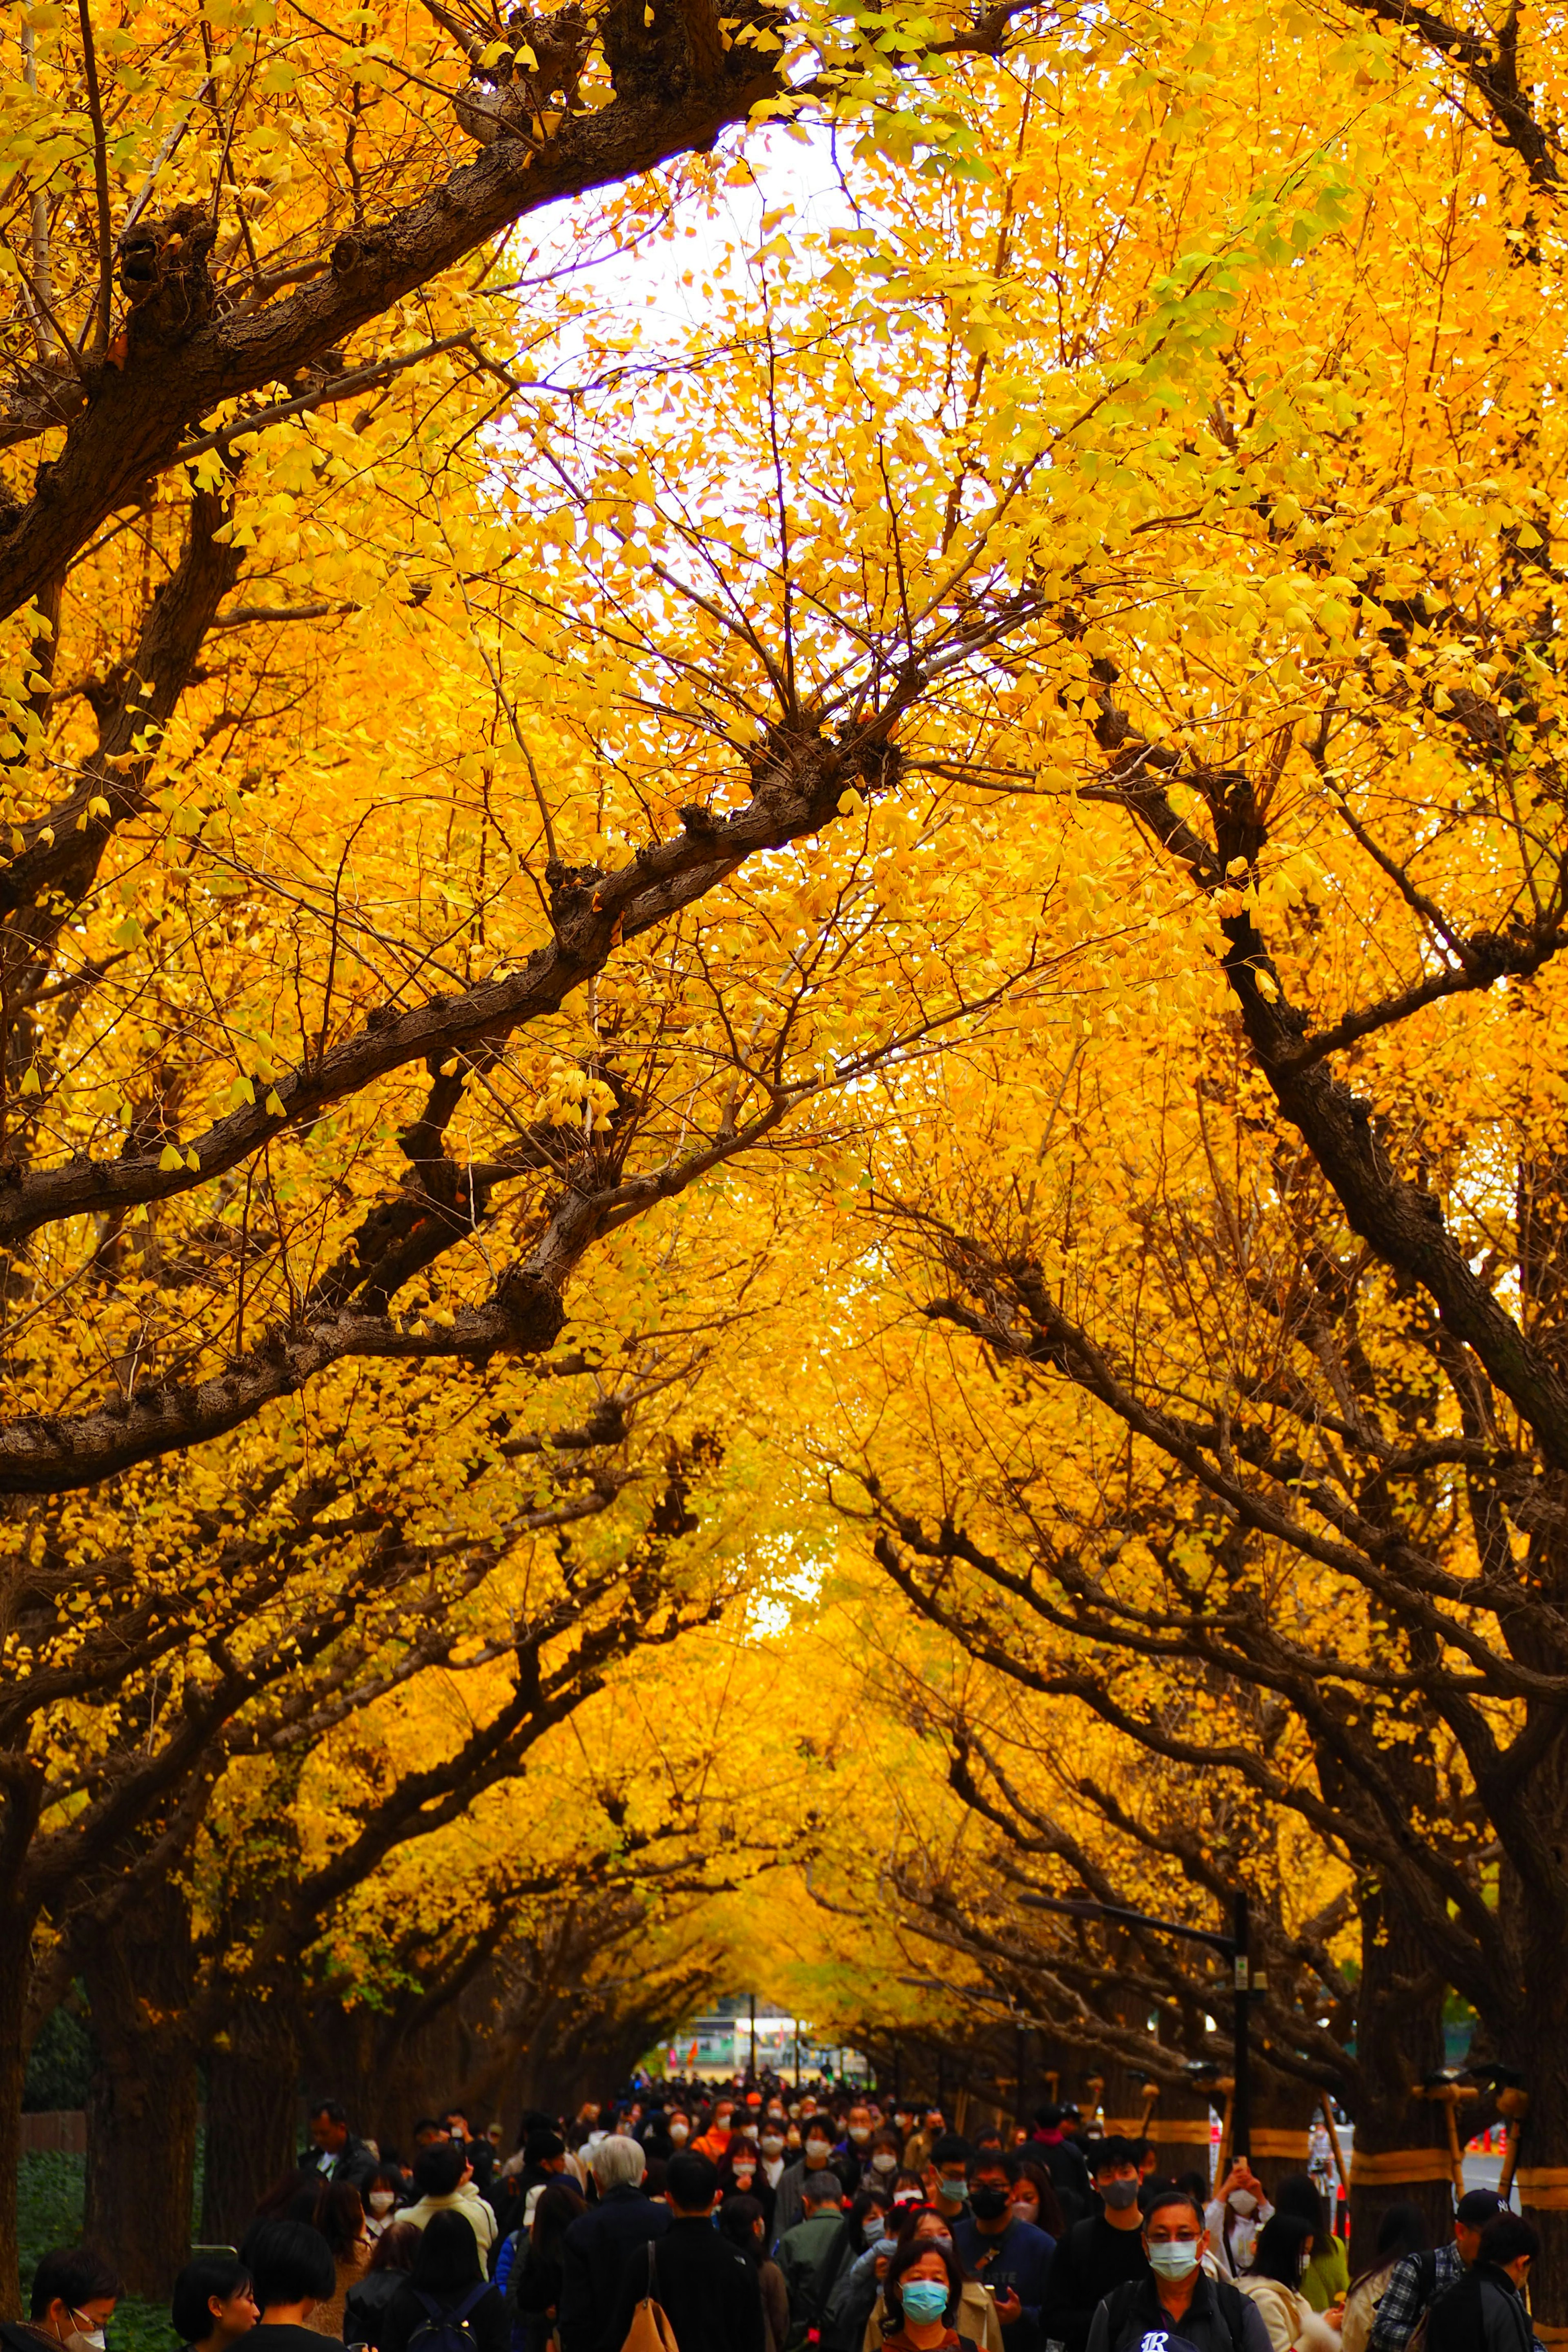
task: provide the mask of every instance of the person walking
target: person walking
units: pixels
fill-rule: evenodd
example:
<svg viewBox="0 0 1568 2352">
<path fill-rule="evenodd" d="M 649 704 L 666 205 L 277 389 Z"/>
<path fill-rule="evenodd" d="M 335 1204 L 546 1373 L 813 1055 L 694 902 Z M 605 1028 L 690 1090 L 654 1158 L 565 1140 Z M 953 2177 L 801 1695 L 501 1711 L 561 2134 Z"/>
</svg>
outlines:
<svg viewBox="0 0 1568 2352">
<path fill-rule="evenodd" d="M 407 2201 L 405 2182 L 399 2168 L 383 2161 L 369 2178 L 361 2194 L 365 2211 L 365 2231 L 373 2245 L 397 2217 L 397 2208 Z"/>
<path fill-rule="evenodd" d="M 1531 2267 L 1541 2250 L 1540 2235 L 1523 2217 L 1505 2210 L 1485 2227 L 1474 2259 L 1463 2277 L 1434 2303 L 1426 2321 L 1426 2343 L 1430 2352 L 1534 2352 L 1535 2336 L 1522 2294 Z"/>
<path fill-rule="evenodd" d="M 1258 2234 L 1251 2267 L 1246 2277 L 1236 2284 L 1260 2312 L 1274 2352 L 1337 2352 L 1339 2332 L 1314 2313 L 1300 2286 L 1318 2234 L 1312 2223 L 1300 2215 L 1276 2210 Z"/>
<path fill-rule="evenodd" d="M 695 2151 L 708 2157 L 716 2166 L 728 2150 L 733 2132 L 734 2105 L 731 2098 L 721 2095 L 714 2103 L 709 2127 L 690 2145 Z"/>
<path fill-rule="evenodd" d="M 767 2243 L 771 2246 L 774 2241 L 773 2223 L 776 2195 L 763 2173 L 759 2148 L 749 2139 L 737 2133 L 718 2166 L 719 2189 L 721 2209 L 736 2197 L 755 2199 L 763 2209 Z"/>
<path fill-rule="evenodd" d="M 254 2297 L 260 2315 L 258 2325 L 247 2334 L 247 2352 L 321 2352 L 321 2336 L 307 2325 L 316 2306 L 332 2296 L 336 2284 L 335 2264 L 328 2243 L 312 2226 L 295 2221 L 268 2221 L 248 2232 L 243 2256 L 252 2270 Z"/>
<path fill-rule="evenodd" d="M 423 2336 L 438 2345 L 444 2331 L 461 2329 L 471 2340 L 476 2352 L 510 2352 L 510 2324 L 500 2292 L 485 2275 L 477 2242 L 466 2214 L 455 2209 L 434 2212 L 424 2226 L 409 2274 L 390 2301 L 381 2327 L 378 2352 L 407 2352 Z"/>
<path fill-rule="evenodd" d="M 721 2206 L 718 2222 L 721 2233 L 736 2245 L 756 2270 L 763 2303 L 764 2327 L 764 2352 L 784 2352 L 789 2330 L 789 2296 L 780 2266 L 767 2254 L 766 2220 L 761 2201 L 752 2195 L 735 2195 Z"/>
<path fill-rule="evenodd" d="M 839 2179 L 836 2172 L 826 2167 L 807 2175 L 803 2184 L 805 2209 L 802 2219 L 778 2241 L 776 2260 L 787 2291 L 790 2315 L 789 2346 L 794 2352 L 820 2330 L 831 2293 L 848 2250 L 845 2238 Z"/>
<path fill-rule="evenodd" d="M 499 2263 L 496 2281 L 511 2315 L 511 2352 L 549 2352 L 554 2335 L 563 2289 L 565 2233 L 586 2210 L 585 2200 L 574 2183 L 563 2179 L 553 2179 L 541 2190 L 528 2231 L 507 2243 L 514 2250 L 509 2278 L 502 2278 Z"/>
<path fill-rule="evenodd" d="M 624 2344 L 638 2304 L 650 2294 L 664 2311 L 680 2352 L 764 2352 L 765 2335 L 759 2274 L 742 2252 L 712 2226 L 718 2170 L 711 2159 L 692 2150 L 672 2158 L 666 2171 L 668 2225 L 649 2250 L 646 2261 L 627 2263 L 609 2341 L 615 2352 Z"/>
<path fill-rule="evenodd" d="M 1043 2294 L 1041 2326 L 1045 2341 L 1059 2341 L 1068 2352 L 1084 2352 L 1096 2310 L 1103 2298 L 1126 2283 L 1148 2281 L 1150 2269 L 1142 2235 L 1143 2218 L 1139 2206 L 1139 2168 L 1131 2141 L 1112 2136 L 1092 2144 L 1088 2153 L 1091 2180 L 1101 2200 L 1102 2210 L 1073 2223 L 1056 2246 Z"/>
<path fill-rule="evenodd" d="M 858 2352 L 879 2291 L 878 2258 L 883 2273 L 897 2246 L 894 2218 L 888 2192 L 879 2187 L 865 2190 L 853 2200 L 845 2222 L 846 2249 L 831 2288 L 820 2336 L 826 2352 Z"/>
<path fill-rule="evenodd" d="M 409 2275 L 421 2242 L 421 2231 L 399 2220 L 384 2230 L 373 2247 L 369 2266 L 362 2278 L 349 2289 L 344 2306 L 343 2335 L 345 2343 L 364 2343 L 372 2352 L 381 2352 L 382 2327 L 391 2303 Z"/>
<path fill-rule="evenodd" d="M 226 2352 L 260 2319 L 248 2268 L 230 2255 L 207 2255 L 196 2257 L 181 2271 L 175 2280 L 171 2301 L 171 2322 L 182 2344 L 195 2352 Z"/>
<path fill-rule="evenodd" d="M 1088 2352 L 1131 2352 L 1151 2338 L 1175 2340 L 1197 2352 L 1271 2352 L 1268 2332 L 1258 2307 L 1230 2281 L 1208 2275 L 1202 2264 L 1210 2242 L 1204 2209 L 1197 2197 L 1174 2188 L 1152 2192 L 1140 2234 L 1145 2263 L 1144 2274 L 1125 2280 L 1096 2306 L 1088 2334 Z"/>
<path fill-rule="evenodd" d="M 309 2122 L 310 2147 L 300 2155 L 299 2168 L 302 2173 L 318 2172 L 327 2180 L 346 2182 L 363 2189 L 380 2163 L 375 2149 L 349 2131 L 344 2106 L 334 2098 L 321 2101 L 310 2112 Z"/>
<path fill-rule="evenodd" d="M 1058 2104 L 1046 2104 L 1036 2110 L 1034 2132 L 1028 2147 L 1048 2171 L 1066 2223 L 1089 2217 L 1095 2208 L 1092 2186 L 1086 2157 L 1077 2143 L 1068 2137 L 1064 2126 L 1071 2111 Z"/>
<path fill-rule="evenodd" d="M 965 2139 L 951 2133 L 941 2136 L 934 2143 L 924 2171 L 924 2183 L 932 2209 L 941 2215 L 951 2230 L 968 2208 L 968 2168 L 973 2152 Z"/>
<path fill-rule="evenodd" d="M 1285 2176 L 1277 2184 L 1272 2196 L 1276 2213 L 1295 2215 L 1308 2223 L 1313 2235 L 1307 2266 L 1301 2276 L 1300 2292 L 1312 2311 L 1321 2314 L 1342 2307 L 1351 2283 L 1346 2246 L 1333 2231 L 1331 2206 L 1310 2174 L 1303 2172 Z"/>
<path fill-rule="evenodd" d="M 473 2187 L 472 2170 L 463 2147 L 446 2137 L 420 2150 L 413 2167 L 415 2187 L 421 2192 L 417 2201 L 405 2210 L 400 2218 L 416 2228 L 425 2228 L 437 2214 L 458 2210 L 472 2230 L 482 2271 L 487 2273 L 498 2233 L 493 2211 Z"/>
<path fill-rule="evenodd" d="M 964 2331 L 963 2295 L 964 2282 L 962 2268 L 949 2243 L 917 2237 L 900 2249 L 889 2264 L 883 2295 L 886 2332 L 882 2338 L 884 2352 L 979 2352 L 978 2339 Z"/>
<path fill-rule="evenodd" d="M 1347 2294 L 1341 2321 L 1342 2352 L 1367 2352 L 1377 2307 L 1399 2263 L 1406 2257 L 1428 2250 L 1424 2219 L 1415 2204 L 1400 2203 L 1389 2207 L 1381 2218 L 1372 2266 L 1354 2279 Z"/>
<path fill-rule="evenodd" d="M 954 2249 L 949 2227 L 939 2215 L 928 2209 L 910 2209 L 900 2220 L 897 2232 L 899 2243 L 891 2259 L 880 2266 L 879 2291 L 862 2340 L 861 2352 L 879 2352 L 892 2314 L 886 2299 L 886 2281 L 893 2275 L 910 2245 L 933 2247 L 942 2255 L 958 2284 L 958 2299 L 949 2320 L 960 2336 L 971 2339 L 981 2352 L 1005 2352 L 994 2300 L 978 2282 L 968 2275 Z"/>
<path fill-rule="evenodd" d="M 1487 2227 L 1509 2208 L 1496 2190 L 1479 2189 L 1468 2191 L 1457 2203 L 1452 2241 L 1429 2252 L 1410 2255 L 1398 2263 L 1378 2304 L 1370 2338 L 1371 2352 L 1402 2352 L 1421 2319 L 1446 2290 L 1456 2284 L 1479 2256 L 1482 2236 Z"/>
<path fill-rule="evenodd" d="M 805 2122 L 803 2133 L 803 2146 L 800 2158 L 784 2168 L 776 2186 L 773 2228 L 775 2251 L 784 2234 L 804 2218 L 805 2210 L 804 2185 L 808 2174 L 832 2170 L 841 2196 L 848 2187 L 840 2169 L 832 2166 L 833 2129 L 830 2117 L 814 2116 Z M 858 2187 L 858 2165 L 854 2186 Z"/>
<path fill-rule="evenodd" d="M 1252 2267 L 1258 2233 L 1274 2211 L 1258 2177 L 1252 2170 L 1246 2158 L 1237 2158 L 1205 2208 L 1205 2225 L 1208 2230 L 1214 2262 L 1223 2276 L 1240 2281 Z"/>
<path fill-rule="evenodd" d="M 628 2270 L 646 2278 L 646 2245 L 665 2232 L 671 2218 L 668 2206 L 652 2201 L 642 2189 L 647 2162 L 641 2144 L 623 2135 L 601 2137 L 591 2152 L 590 2163 L 599 2201 L 569 2227 L 563 2241 L 563 2284 L 557 2326 L 563 2352 L 621 2352 L 626 2332 L 614 2333 L 623 2278 Z"/>
<path fill-rule="evenodd" d="M 960 2260 L 993 2295 L 1005 2352 L 1041 2352 L 1040 2315 L 1056 2240 L 1023 2219 L 1012 2200 L 1012 2189 L 1020 2171 L 1016 2159 L 998 2152 L 978 2151 L 968 2170 L 968 2211 L 952 2225 L 953 2244 Z"/>
<path fill-rule="evenodd" d="M 364 2210 L 359 2190 L 343 2179 L 324 2182 L 317 2196 L 312 2225 L 324 2238 L 333 2260 L 335 2275 L 334 2293 L 317 2305 L 306 2325 L 318 2334 L 342 2339 L 347 2292 L 364 2275 L 369 2264 L 372 2245 L 366 2232 Z"/>
</svg>

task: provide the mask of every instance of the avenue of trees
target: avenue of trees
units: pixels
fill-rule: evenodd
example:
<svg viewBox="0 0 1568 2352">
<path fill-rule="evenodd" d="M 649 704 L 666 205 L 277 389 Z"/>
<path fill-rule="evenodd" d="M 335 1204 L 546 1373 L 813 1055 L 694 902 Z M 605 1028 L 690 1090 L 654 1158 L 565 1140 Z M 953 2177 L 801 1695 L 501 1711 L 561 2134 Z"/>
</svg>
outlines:
<svg viewBox="0 0 1568 2352">
<path fill-rule="evenodd" d="M 1356 2117 L 1361 2222 L 1393 2195 L 1445 2200 L 1444 2010 L 1475 2015 L 1473 2129 L 1516 2077 L 1530 2094 L 1521 2191 L 1544 2230 L 1537 2318 L 1568 2328 L 1568 1223 L 1561 194 L 1568 21 L 1330 0 L 1268 8 L 630 1 L 498 16 L 475 0 L 38 4 L 5 61 L 0 589 L 0 2300 L 14 2294 L 16 2137 L 28 2048 L 64 2003 L 91 2027 L 89 2222 L 141 2292 L 161 2293 L 189 2237 L 199 2102 L 206 2107 L 204 2233 L 227 2238 L 289 2156 L 300 2081 L 332 2082 L 390 2134 L 427 2097 L 575 2095 L 773 1955 L 805 2005 L 931 2084 L 937 2061 L 1007 2102 L 1049 2070 L 1199 2138 L 1229 2051 L 1219 1974 L 1188 1946 L 1037 1908 L 1079 1893 L 1215 1927 L 1243 1885 L 1258 1924 L 1259 2128 L 1290 2146 L 1326 2092 Z"/>
</svg>

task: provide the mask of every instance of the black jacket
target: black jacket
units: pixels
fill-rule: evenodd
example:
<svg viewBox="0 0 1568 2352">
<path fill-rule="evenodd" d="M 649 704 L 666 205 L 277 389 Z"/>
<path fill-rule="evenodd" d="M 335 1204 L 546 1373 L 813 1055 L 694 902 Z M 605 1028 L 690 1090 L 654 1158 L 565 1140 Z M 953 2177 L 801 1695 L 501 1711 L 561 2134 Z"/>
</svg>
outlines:
<svg viewBox="0 0 1568 2352">
<path fill-rule="evenodd" d="M 1041 2160 L 1050 2176 L 1066 2220 L 1070 2222 L 1092 2216 L 1097 2203 L 1086 2159 L 1077 2144 L 1065 2137 L 1057 2142 L 1029 2142 L 1019 2153 Z"/>
<path fill-rule="evenodd" d="M 668 2206 L 651 2201 L 640 2189 L 625 2185 L 613 2189 L 569 2226 L 563 2242 L 563 2280 L 557 2323 L 563 2352 L 621 2352 L 625 2332 L 613 2334 L 625 2268 L 651 2238 L 663 2235 L 671 2219 Z"/>
<path fill-rule="evenodd" d="M 411 2338 L 425 2326 L 437 2324 L 410 2280 L 405 2279 L 397 2294 L 392 2298 L 382 2322 L 377 2352 L 406 2352 Z M 510 2323 L 500 2292 L 490 2284 L 463 2323 L 480 2352 L 510 2352 Z M 464 2289 L 460 2292 L 428 2297 L 444 2312 L 456 2311 L 471 2290 Z"/>
<path fill-rule="evenodd" d="M 720 2235 L 710 2218 L 673 2214 L 654 2252 L 654 2295 L 666 2313 L 680 2352 L 765 2352 L 763 2313 L 758 2272 L 739 2250 Z M 637 2305 L 649 2288 L 648 2261 L 646 2255 L 626 2265 L 610 2342 L 616 2349 L 623 2345 Z"/>
<path fill-rule="evenodd" d="M 303 2182 L 311 2183 L 318 2179 L 347 2183 L 363 2191 L 380 2167 L 380 2159 L 367 2143 L 350 2134 L 329 2172 L 321 2171 L 322 2151 L 312 2147 L 305 2151 L 299 2159 L 299 2169 Z"/>
<path fill-rule="evenodd" d="M 1271 2352 L 1269 2334 L 1258 2306 L 1230 2283 L 1199 2275 L 1186 2313 L 1174 2322 L 1160 2302 L 1152 2273 L 1113 2294 L 1096 2310 L 1089 2335 L 1089 2352 L 1133 2352 L 1151 2337 L 1165 2336 L 1191 2346 L 1194 2352 Z"/>
<path fill-rule="evenodd" d="M 1068 2352 L 1084 2352 L 1092 2318 L 1100 2301 L 1124 2281 L 1152 2277 L 1139 2230 L 1119 2230 L 1099 2215 L 1076 2223 L 1058 2241 L 1044 2286 L 1039 2329 L 1044 2341 L 1060 2340 Z"/>
<path fill-rule="evenodd" d="M 1477 2263 L 1432 2304 L 1426 2322 L 1427 2352 L 1533 2352 L 1534 2332 L 1523 2301 L 1507 2273 L 1492 2263 Z"/>
<path fill-rule="evenodd" d="M 384 2326 L 388 2312 L 400 2289 L 407 2284 L 407 2272 L 397 2270 L 368 2271 L 349 2288 L 344 2302 L 343 2339 L 345 2343 L 363 2342 L 381 2352 Z"/>
</svg>

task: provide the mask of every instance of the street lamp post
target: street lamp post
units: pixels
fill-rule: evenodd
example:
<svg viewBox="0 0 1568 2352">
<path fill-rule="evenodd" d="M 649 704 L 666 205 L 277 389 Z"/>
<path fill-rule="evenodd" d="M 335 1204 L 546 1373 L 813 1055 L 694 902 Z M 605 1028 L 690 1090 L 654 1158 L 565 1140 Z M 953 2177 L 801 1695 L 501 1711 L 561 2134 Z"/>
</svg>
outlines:
<svg viewBox="0 0 1568 2352">
<path fill-rule="evenodd" d="M 1231 1961 L 1233 1973 L 1234 2062 L 1232 2102 L 1231 2150 L 1233 2158 L 1249 2155 L 1250 2098 L 1249 2004 L 1253 1990 L 1250 1967 L 1248 1896 L 1238 1891 L 1233 1900 L 1233 1932 L 1228 1935 L 1161 1918 L 1089 1897 L 1062 1899 L 1026 1891 L 1017 1897 L 1023 1906 L 1073 1916 L 1106 1920 L 1149 1929 L 1206 1945 Z"/>
<path fill-rule="evenodd" d="M 749 2023 L 750 2038 L 749 2072 L 751 2079 L 754 2082 L 757 2071 L 756 1997 L 753 1991 L 749 1996 Z"/>
</svg>

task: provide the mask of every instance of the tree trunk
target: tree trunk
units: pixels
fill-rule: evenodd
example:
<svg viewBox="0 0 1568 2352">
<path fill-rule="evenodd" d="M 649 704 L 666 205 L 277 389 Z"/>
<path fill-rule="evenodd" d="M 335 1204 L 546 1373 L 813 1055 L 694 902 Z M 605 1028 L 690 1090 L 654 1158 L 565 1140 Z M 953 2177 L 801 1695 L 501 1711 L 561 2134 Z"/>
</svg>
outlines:
<svg viewBox="0 0 1568 2352">
<path fill-rule="evenodd" d="M 1310 2086 L 1264 2063 L 1258 2063 L 1255 2073 L 1250 2155 L 1253 2168 L 1271 2196 L 1282 2178 L 1308 2170 L 1311 2127 L 1321 2114 L 1317 2095 Z"/>
<path fill-rule="evenodd" d="M 1493 2031 L 1500 2057 L 1521 2075 L 1530 2100 L 1521 2136 L 1518 2184 L 1521 2210 L 1541 2234 L 1542 2252 L 1531 2267 L 1530 2294 L 1537 2333 L 1547 2346 L 1568 2345 L 1568 1972 L 1555 1891 L 1548 1885 L 1526 1885 L 1516 1871 L 1504 1865 L 1499 1906 L 1519 1960 L 1519 1998 L 1512 2025 L 1506 2020 L 1506 1989 L 1500 1988 L 1505 2017 Z M 1564 1759 L 1561 1752 L 1550 1756 L 1532 1780 L 1530 1796 L 1542 1836 L 1568 1815 L 1568 1794 L 1563 1790 Z M 1554 1842 L 1559 1857 L 1568 1843 L 1568 1833 L 1558 1828 Z"/>
<path fill-rule="evenodd" d="M 1412 2096 L 1413 2087 L 1444 2067 L 1443 2003 L 1447 1988 L 1433 1968 L 1424 1940 L 1402 1909 L 1395 1889 L 1365 1885 L 1359 1893 L 1363 1956 L 1356 2032 L 1357 2072 L 1352 2189 L 1352 2266 L 1367 2266 L 1384 2214 L 1393 2203 L 1414 2203 L 1424 2216 L 1432 2245 L 1443 2242 L 1452 2235 L 1452 2184 L 1445 2115 L 1439 2105 Z"/>
<path fill-rule="evenodd" d="M 204 2242 L 237 2245 L 262 2196 L 294 2167 L 298 2153 L 296 2122 L 300 2063 L 297 2022 L 285 2003 L 249 1997 L 241 2000 L 211 2048 L 202 2231 Z"/>
<path fill-rule="evenodd" d="M 112 1933 L 93 1938 L 81 1953 L 80 1967 L 90 2006 L 96 2054 L 89 2097 L 85 2242 L 103 2252 L 121 2273 L 128 2294 L 147 2301 L 166 2301 L 178 2272 L 189 2258 L 192 2232 L 198 2084 L 191 2038 L 192 1964 L 189 1903 L 177 1885 L 165 1879 L 140 1895 Z"/>
<path fill-rule="evenodd" d="M 0 1906 L 0 2318 L 19 2318 L 22 2307 L 17 2297 L 19 2254 L 17 2230 L 17 2193 L 21 2150 L 21 2107 L 26 2065 L 25 2025 L 30 1967 L 31 1920 L 14 1895 Z"/>
</svg>

